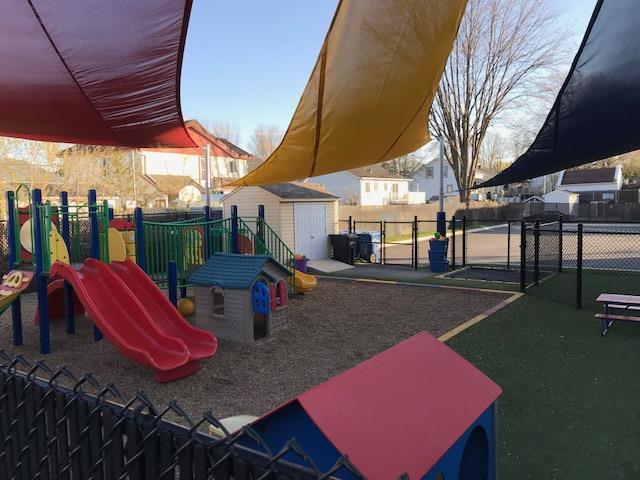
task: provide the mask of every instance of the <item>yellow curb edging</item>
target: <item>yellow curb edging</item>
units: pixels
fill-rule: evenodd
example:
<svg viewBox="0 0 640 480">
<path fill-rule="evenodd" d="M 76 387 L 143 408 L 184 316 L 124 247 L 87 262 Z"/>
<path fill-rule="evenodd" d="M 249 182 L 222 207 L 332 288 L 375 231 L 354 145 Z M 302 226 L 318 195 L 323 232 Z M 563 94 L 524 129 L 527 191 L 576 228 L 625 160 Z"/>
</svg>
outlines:
<svg viewBox="0 0 640 480">
<path fill-rule="evenodd" d="M 458 334 L 485 319 L 525 295 L 519 291 L 505 300 L 492 307 L 486 311 L 476 316 L 464 323 L 456 327 L 439 337 L 438 340 L 444 343 Z"/>
</svg>

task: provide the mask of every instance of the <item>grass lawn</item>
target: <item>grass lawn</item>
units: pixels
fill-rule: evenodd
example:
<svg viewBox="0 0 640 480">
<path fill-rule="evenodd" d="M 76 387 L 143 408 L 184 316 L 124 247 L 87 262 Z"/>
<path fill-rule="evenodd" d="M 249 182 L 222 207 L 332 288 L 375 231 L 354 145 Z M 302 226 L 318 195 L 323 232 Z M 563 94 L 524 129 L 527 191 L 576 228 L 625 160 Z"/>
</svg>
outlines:
<svg viewBox="0 0 640 480">
<path fill-rule="evenodd" d="M 505 390 L 498 404 L 498 447 L 500 479 L 640 479 L 640 327 L 632 324 L 615 324 L 603 339 L 599 334 L 599 326 L 590 309 L 577 310 L 573 306 L 528 295 L 446 342 L 497 382 Z M 556 278 L 556 288 L 561 282 L 561 276 Z M 550 280 L 545 288 L 555 288 Z"/>
</svg>

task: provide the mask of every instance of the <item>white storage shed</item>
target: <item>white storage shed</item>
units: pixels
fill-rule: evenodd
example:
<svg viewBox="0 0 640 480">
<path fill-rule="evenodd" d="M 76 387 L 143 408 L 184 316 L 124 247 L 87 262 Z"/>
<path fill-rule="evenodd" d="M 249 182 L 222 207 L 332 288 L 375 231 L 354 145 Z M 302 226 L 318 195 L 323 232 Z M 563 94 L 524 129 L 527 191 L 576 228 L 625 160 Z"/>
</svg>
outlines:
<svg viewBox="0 0 640 480">
<path fill-rule="evenodd" d="M 273 185 L 240 187 L 222 198 L 224 214 L 225 218 L 231 215 L 231 205 L 237 205 L 239 217 L 257 217 L 258 205 L 264 205 L 266 222 L 287 245 L 293 252 L 304 254 L 312 260 L 328 258 L 328 235 L 338 233 L 338 204 L 339 198 L 316 185 L 300 183 L 282 183 Z"/>
</svg>

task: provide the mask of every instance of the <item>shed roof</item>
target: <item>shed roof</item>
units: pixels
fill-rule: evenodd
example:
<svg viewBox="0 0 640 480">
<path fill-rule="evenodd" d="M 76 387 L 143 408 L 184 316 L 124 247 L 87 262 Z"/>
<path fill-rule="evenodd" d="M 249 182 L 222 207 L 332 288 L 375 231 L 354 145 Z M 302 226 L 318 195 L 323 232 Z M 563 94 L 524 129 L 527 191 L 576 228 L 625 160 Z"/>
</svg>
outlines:
<svg viewBox="0 0 640 480">
<path fill-rule="evenodd" d="M 311 199 L 315 200 L 322 199 L 332 200 L 340 198 L 328 192 L 320 190 L 317 186 L 312 187 L 297 183 L 278 183 L 280 184 L 264 185 L 259 187 L 283 199 L 294 199 L 298 200 Z"/>
<path fill-rule="evenodd" d="M 502 392 L 501 388 L 465 359 L 425 331 L 414 336 L 287 402 L 283 407 L 296 400 L 322 432 L 341 454 L 348 455 L 349 459 L 366 478 L 397 478 L 405 472 L 412 478 L 418 478 L 431 468 L 463 434 L 495 401 Z M 390 419 L 390 412 L 394 413 L 392 421 L 385 421 L 382 433 L 380 419 Z"/>
<path fill-rule="evenodd" d="M 615 182 L 616 168 L 614 167 L 606 167 L 604 168 L 595 168 L 572 170 L 566 170 L 563 175 L 562 180 L 562 185 L 588 184 L 601 183 L 608 183 Z"/>
<path fill-rule="evenodd" d="M 290 272 L 268 255 L 249 255 L 220 253 L 216 253 L 208 259 L 206 263 L 197 270 L 190 278 L 190 282 L 202 286 L 218 286 L 222 288 L 235 289 L 246 289 L 250 288 L 256 277 L 263 272 L 265 264 L 269 262 L 281 270 L 286 275 L 290 275 Z"/>
</svg>

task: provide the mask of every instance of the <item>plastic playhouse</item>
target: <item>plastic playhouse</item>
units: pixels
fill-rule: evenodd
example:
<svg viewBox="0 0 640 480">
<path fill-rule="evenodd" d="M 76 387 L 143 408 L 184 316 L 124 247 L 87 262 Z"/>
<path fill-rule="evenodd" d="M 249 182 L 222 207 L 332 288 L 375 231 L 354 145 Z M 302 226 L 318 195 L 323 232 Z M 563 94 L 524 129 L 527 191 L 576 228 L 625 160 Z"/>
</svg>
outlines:
<svg viewBox="0 0 640 480">
<path fill-rule="evenodd" d="M 395 346 L 294 398 L 251 424 L 267 445 L 257 445 L 250 435 L 240 433 L 239 442 L 249 447 L 277 452 L 293 437 L 321 471 L 329 471 L 341 456 L 347 456 L 352 466 L 365 478 L 387 479 L 404 478 L 432 480 L 451 479 L 479 480 L 496 479 L 496 438 L 495 429 L 496 401 L 501 393 L 500 387 L 451 349 L 428 334 L 423 332 Z M 288 461 L 312 468 L 306 459 L 289 452 L 283 457 Z M 344 468 L 334 473 L 336 478 L 356 478 Z"/>
<path fill-rule="evenodd" d="M 238 255 L 223 253 L 215 253 L 191 276 L 190 282 L 194 284 L 196 315 L 197 326 L 211 330 L 220 338 L 243 342 L 251 342 L 267 336 L 287 326 L 288 280 L 291 272 L 267 255 Z"/>
</svg>

